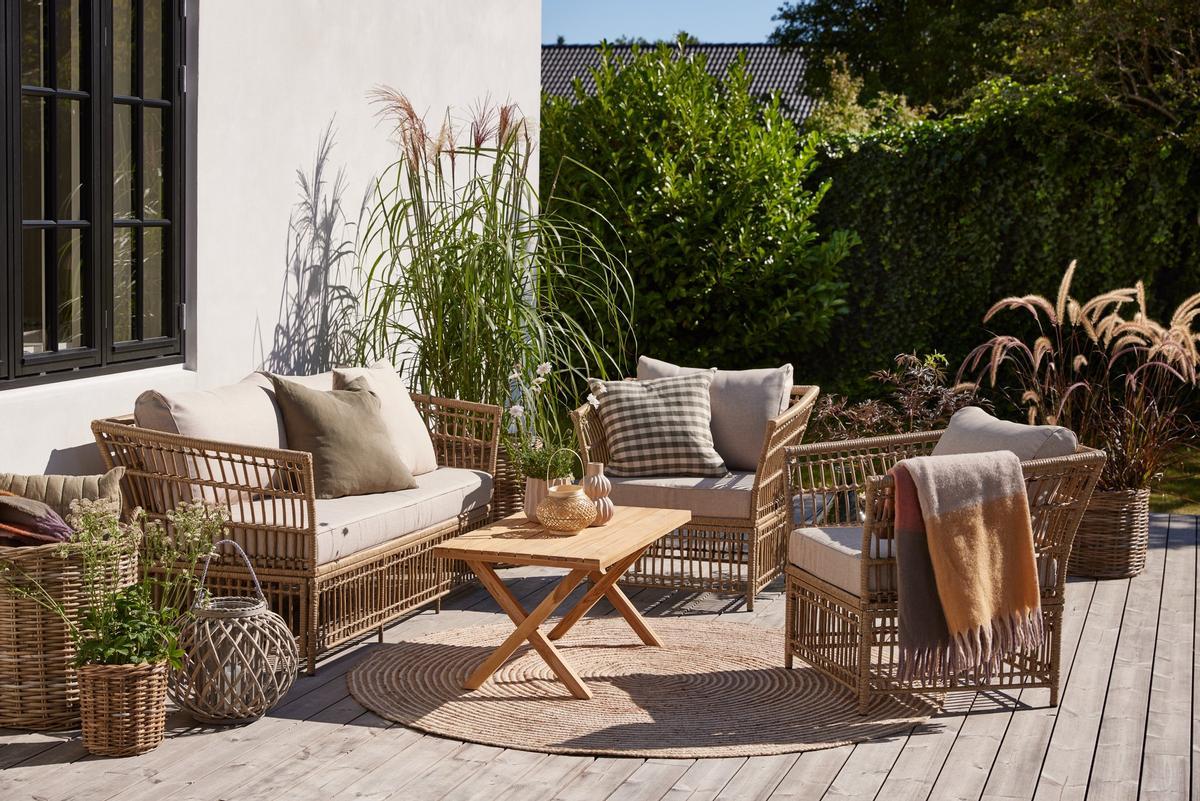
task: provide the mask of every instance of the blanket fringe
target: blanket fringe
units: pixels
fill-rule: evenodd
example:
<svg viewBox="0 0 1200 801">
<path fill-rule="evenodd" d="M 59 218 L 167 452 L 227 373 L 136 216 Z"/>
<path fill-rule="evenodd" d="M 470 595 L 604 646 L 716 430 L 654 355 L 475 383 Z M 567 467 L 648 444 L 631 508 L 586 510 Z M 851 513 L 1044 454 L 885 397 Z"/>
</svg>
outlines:
<svg viewBox="0 0 1200 801">
<path fill-rule="evenodd" d="M 1005 656 L 1037 650 L 1045 638 L 1042 610 L 1038 607 L 995 618 L 990 624 L 955 634 L 950 641 L 933 647 L 918 649 L 900 647 L 898 669 L 900 681 L 944 682 L 964 672 L 977 670 L 987 679 L 1000 672 Z"/>
</svg>

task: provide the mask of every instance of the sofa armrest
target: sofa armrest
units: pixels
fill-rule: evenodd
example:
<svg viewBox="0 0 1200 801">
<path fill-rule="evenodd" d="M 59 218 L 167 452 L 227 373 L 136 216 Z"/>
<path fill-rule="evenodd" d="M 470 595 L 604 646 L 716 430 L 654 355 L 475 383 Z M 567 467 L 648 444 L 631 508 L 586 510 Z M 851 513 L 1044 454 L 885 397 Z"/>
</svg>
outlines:
<svg viewBox="0 0 1200 801">
<path fill-rule="evenodd" d="M 479 470 L 495 476 L 501 424 L 501 408 L 495 405 L 448 399 L 415 393 L 410 396 L 429 428 L 439 466 Z"/>
<path fill-rule="evenodd" d="M 764 436 L 763 447 L 756 469 L 752 501 L 752 516 L 755 520 L 773 510 L 779 509 L 787 491 L 785 476 L 785 449 L 800 442 L 807 428 L 819 394 L 819 387 L 810 385 L 798 385 L 791 388 L 789 409 L 768 421 Z"/>
<path fill-rule="evenodd" d="M 588 402 L 571 413 L 579 454 L 584 463 L 591 462 L 608 462 L 608 452 L 602 424 L 597 409 Z"/>
</svg>

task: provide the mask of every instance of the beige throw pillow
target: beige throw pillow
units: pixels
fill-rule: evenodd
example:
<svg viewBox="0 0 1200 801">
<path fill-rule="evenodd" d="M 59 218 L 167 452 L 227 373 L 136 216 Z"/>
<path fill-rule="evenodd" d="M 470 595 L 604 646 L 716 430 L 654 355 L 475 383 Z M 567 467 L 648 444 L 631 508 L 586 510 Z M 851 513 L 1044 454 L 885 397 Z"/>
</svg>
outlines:
<svg viewBox="0 0 1200 801">
<path fill-rule="evenodd" d="M 106 499 L 116 501 L 118 505 L 122 502 L 121 481 L 125 473 L 125 467 L 116 467 L 101 475 L 78 476 L 62 475 L 24 475 L 8 473 L 0 473 L 0 491 L 45 503 L 65 519 L 70 513 L 70 503 L 75 500 L 95 500 Z"/>
<path fill-rule="evenodd" d="M 364 380 L 368 389 L 380 399 L 381 411 L 393 447 L 400 458 L 409 468 L 414 476 L 424 475 L 438 469 L 437 458 L 428 427 L 413 402 L 406 387 L 393 366 L 385 362 L 378 362 L 367 368 L 339 368 L 334 370 L 333 389 L 343 389 L 356 379 Z"/>
<path fill-rule="evenodd" d="M 1026 425 L 998 419 L 978 407 L 966 407 L 956 412 L 931 454 L 938 456 L 1006 450 L 1012 452 L 1022 461 L 1060 457 L 1074 454 L 1078 444 L 1076 435 L 1066 427 L 1045 425 Z"/>
<path fill-rule="evenodd" d="M 277 403 L 282 414 L 289 444 L 292 449 L 312 453 L 316 496 L 323 499 L 409 489 L 417 486 L 412 474 L 393 449 L 383 417 L 379 398 L 369 391 L 363 379 L 352 380 L 345 389 L 326 391 L 314 390 L 276 376 L 271 376 Z"/>
<path fill-rule="evenodd" d="M 790 363 L 777 368 L 738 370 L 715 370 L 710 388 L 711 427 L 715 448 L 731 470 L 756 471 L 762 451 L 767 422 L 787 410 L 790 404 L 790 393 L 793 382 L 793 369 Z M 643 356 L 638 360 L 637 379 L 647 379 L 710 372 L 710 369 L 683 367 Z"/>
</svg>

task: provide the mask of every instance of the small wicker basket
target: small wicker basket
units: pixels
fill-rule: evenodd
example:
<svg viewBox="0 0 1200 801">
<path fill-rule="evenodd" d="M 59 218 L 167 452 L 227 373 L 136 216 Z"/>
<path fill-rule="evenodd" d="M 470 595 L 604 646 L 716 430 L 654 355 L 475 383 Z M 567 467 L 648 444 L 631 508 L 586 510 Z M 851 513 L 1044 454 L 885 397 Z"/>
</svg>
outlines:
<svg viewBox="0 0 1200 801">
<path fill-rule="evenodd" d="M 180 645 L 185 654 L 182 667 L 171 671 L 169 686 L 172 700 L 202 722 L 225 725 L 250 722 L 262 716 L 286 694 L 294 681 L 298 667 L 298 652 L 296 639 L 283 619 L 269 609 L 252 564 L 241 547 L 231 540 L 221 540 L 217 545 L 230 544 L 244 560 L 258 597 L 210 597 L 204 589 L 211 555 L 206 559 L 192 616 L 180 632 Z"/>
<path fill-rule="evenodd" d="M 168 667 L 165 662 L 128 665 L 112 665 L 90 664 L 78 668 L 83 743 L 86 750 L 94 755 L 116 757 L 133 756 L 151 751 L 163 741 L 165 728 Z"/>
<path fill-rule="evenodd" d="M 1128 578 L 1137 575 L 1145 569 L 1149 537 L 1149 489 L 1134 490 L 1097 491 L 1093 493 L 1079 525 L 1069 561 L 1069 573 L 1075 576 L 1102 579 Z"/>
<path fill-rule="evenodd" d="M 67 622 L 38 599 L 0 583 L 0 727 L 42 730 L 68 729 L 78 724 L 80 716 L 74 642 Z M 60 606 L 69 621 L 78 622 L 86 612 L 81 560 L 57 543 L 32 547 L 0 547 L 0 560 L 18 587 L 38 588 Z M 135 580 L 137 554 L 130 553 L 113 567 L 120 573 L 119 586 L 127 586 Z"/>
</svg>

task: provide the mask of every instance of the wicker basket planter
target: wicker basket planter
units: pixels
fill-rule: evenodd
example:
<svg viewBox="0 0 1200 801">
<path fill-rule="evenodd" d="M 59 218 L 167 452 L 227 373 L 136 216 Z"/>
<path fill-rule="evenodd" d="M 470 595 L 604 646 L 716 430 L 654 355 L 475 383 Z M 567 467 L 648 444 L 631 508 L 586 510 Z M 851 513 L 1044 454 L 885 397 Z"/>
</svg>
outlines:
<svg viewBox="0 0 1200 801">
<path fill-rule="evenodd" d="M 1092 496 L 1078 529 L 1069 563 L 1070 575 L 1099 579 L 1132 577 L 1140 573 L 1145 567 L 1149 536 L 1149 489 L 1136 490 L 1096 491 Z"/>
<path fill-rule="evenodd" d="M 164 662 L 151 664 L 121 665 L 84 665 L 78 669 L 80 703 L 84 748 L 93 755 L 118 757 L 137 755 L 151 751 L 162 742 L 165 730 L 168 665 Z"/>
<path fill-rule="evenodd" d="M 506 446 L 502 446 L 497 449 L 496 471 L 494 475 L 492 511 L 492 519 L 499 519 L 522 511 L 524 502 L 525 477 L 520 472 L 515 462 L 511 459 Z"/>
<path fill-rule="evenodd" d="M 0 586 L 0 727 L 42 730 L 71 728 L 78 724 L 80 716 L 74 645 L 66 621 L 36 599 Z M 39 586 L 60 605 L 71 620 L 78 621 L 85 612 L 80 561 L 74 557 L 61 555 L 61 545 L 52 544 L 36 547 L 0 547 L 0 561 L 8 567 L 14 579 L 19 576 L 31 586 Z M 135 558 L 131 556 L 114 568 L 120 570 L 123 586 L 133 582 L 136 569 Z"/>
</svg>

